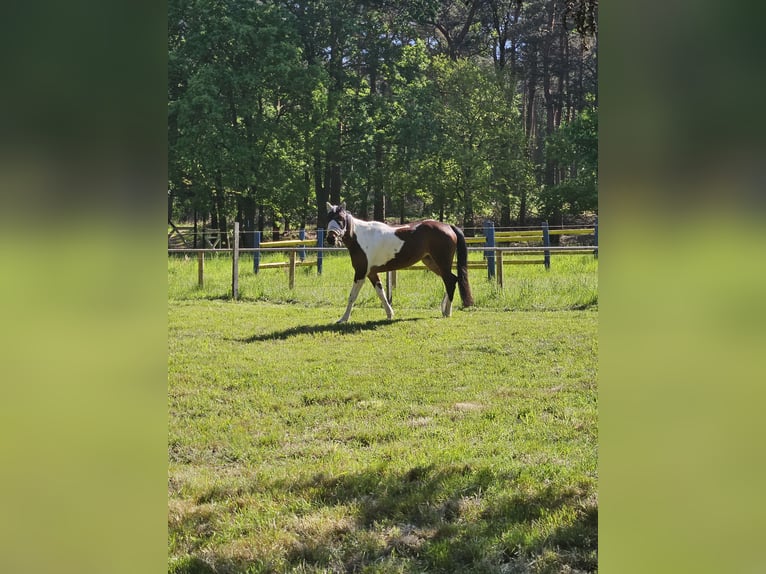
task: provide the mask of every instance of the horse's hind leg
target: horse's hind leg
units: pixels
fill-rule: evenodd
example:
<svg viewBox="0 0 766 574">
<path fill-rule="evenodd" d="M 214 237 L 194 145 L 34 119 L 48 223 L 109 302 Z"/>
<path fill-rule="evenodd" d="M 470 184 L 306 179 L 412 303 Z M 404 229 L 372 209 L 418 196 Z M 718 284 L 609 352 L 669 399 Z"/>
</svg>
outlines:
<svg viewBox="0 0 766 574">
<path fill-rule="evenodd" d="M 452 311 L 452 303 L 457 282 L 457 276 L 456 276 L 450 272 L 442 276 L 445 285 L 446 291 L 445 295 L 442 301 L 441 307 L 442 313 L 444 317 L 451 317 Z"/>
<path fill-rule="evenodd" d="M 367 276 L 374 287 L 376 292 L 382 303 L 384 309 L 389 320 L 393 319 L 394 313 L 392 308 L 386 296 L 379 278 L 377 273 L 373 273 Z"/>
<path fill-rule="evenodd" d="M 450 270 L 451 264 L 444 269 L 437 263 L 432 256 L 426 255 L 422 261 L 430 270 L 441 277 L 444 283 L 446 291 L 440 306 L 443 317 L 450 317 L 452 312 L 452 303 L 457 282 L 457 277 Z"/>
</svg>

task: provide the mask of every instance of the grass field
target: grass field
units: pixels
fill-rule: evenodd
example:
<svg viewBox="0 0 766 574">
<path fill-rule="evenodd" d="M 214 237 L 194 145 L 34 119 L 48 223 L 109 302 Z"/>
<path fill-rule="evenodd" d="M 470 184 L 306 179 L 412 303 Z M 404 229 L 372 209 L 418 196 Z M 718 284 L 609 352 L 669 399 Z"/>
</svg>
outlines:
<svg viewBox="0 0 766 574">
<path fill-rule="evenodd" d="M 310 269 L 298 269 L 295 290 L 289 291 L 284 271 L 262 271 L 256 278 L 243 263 L 239 303 L 226 300 L 230 284 L 230 260 L 206 260 L 206 288 L 196 288 L 196 262 L 169 258 L 169 572 L 516 572 L 520 573 L 589 572 L 597 571 L 597 272 L 593 257 L 554 257 L 550 272 L 539 266 L 506 267 L 506 289 L 501 291 L 478 269 L 470 274 L 477 306 L 441 319 L 438 308 L 442 293 L 438 278 L 419 272 L 402 272 L 394 296 L 395 319 L 389 322 L 369 284 L 363 290 L 349 324 L 332 324 L 342 314 L 352 279 L 348 257 L 328 257 L 321 279 Z"/>
<path fill-rule="evenodd" d="M 542 265 L 505 265 L 505 288 L 500 290 L 495 280 L 488 282 L 486 270 L 470 269 L 469 275 L 477 307 L 483 309 L 512 310 L 567 310 L 593 308 L 597 303 L 597 262 L 592 256 L 554 255 L 550 270 L 546 271 Z M 262 270 L 258 275 L 253 274 L 252 255 L 243 255 L 240 263 L 239 292 L 242 301 L 293 303 L 301 306 L 326 307 L 329 314 L 336 313 L 338 318 L 342 315 L 353 278 L 349 256 L 344 252 L 325 255 L 322 278 L 317 277 L 316 267 L 300 267 L 296 269 L 295 290 L 288 290 L 287 269 Z M 216 255 L 205 259 L 205 287 L 200 289 L 197 285 L 197 261 L 193 258 L 174 257 L 169 259 L 169 300 L 229 299 L 231 292 L 231 257 Z M 437 309 L 444 294 L 443 282 L 430 271 L 399 271 L 393 307 Z M 368 282 L 361 292 L 355 306 L 380 309 L 380 302 Z M 262 262 L 287 261 L 286 255 L 272 253 L 262 256 Z M 482 253 L 473 251 L 469 255 L 470 261 L 481 261 Z M 516 261 L 522 256 L 511 256 Z M 539 254 L 530 259 L 540 259 Z M 456 304 L 460 300 L 456 292 Z"/>
</svg>

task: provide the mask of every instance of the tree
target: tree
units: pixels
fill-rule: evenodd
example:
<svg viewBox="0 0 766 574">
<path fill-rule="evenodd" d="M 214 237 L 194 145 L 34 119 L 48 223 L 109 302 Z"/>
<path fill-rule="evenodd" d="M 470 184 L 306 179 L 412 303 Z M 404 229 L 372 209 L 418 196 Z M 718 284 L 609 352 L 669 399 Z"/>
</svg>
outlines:
<svg viewBox="0 0 766 574">
<path fill-rule="evenodd" d="M 298 135 L 310 115 L 312 90 L 318 81 L 317 71 L 302 64 L 290 15 L 279 7 L 249 3 L 242 0 L 227 0 L 214 3 L 196 2 L 182 9 L 180 3 L 172 2 L 171 16 L 175 18 L 169 57 L 169 115 L 171 172 L 175 177 L 170 188 L 185 180 L 196 194 L 208 198 L 212 227 L 225 230 L 228 215 L 235 210 L 247 231 L 255 228 L 255 211 L 259 211 L 259 228 L 263 229 L 263 216 L 266 209 L 283 209 L 295 202 L 291 192 L 296 189 L 295 162 Z"/>
<path fill-rule="evenodd" d="M 509 86 L 503 84 L 506 78 L 496 73 L 490 61 L 474 61 L 466 59 L 455 61 L 437 57 L 433 59 L 434 81 L 441 97 L 439 114 L 440 130 L 444 140 L 438 154 L 450 159 L 460 168 L 454 185 L 461 203 L 464 225 L 470 227 L 476 225 L 475 216 L 477 211 L 484 216 L 495 216 L 508 202 L 513 190 L 524 188 L 528 183 L 531 167 L 524 153 L 522 125 L 516 98 L 508 93 Z"/>
<path fill-rule="evenodd" d="M 564 124 L 546 141 L 546 155 L 551 164 L 555 166 L 560 175 L 560 182 L 542 191 L 540 198 L 540 212 L 546 218 L 559 216 L 562 212 L 572 216 L 585 212 L 596 212 L 598 207 L 598 114 L 591 97 L 591 106 L 583 110 L 570 122 Z"/>
<path fill-rule="evenodd" d="M 589 147 L 574 144 L 577 130 L 595 134 L 586 122 L 597 118 L 597 0 L 319 0 L 312 2 L 225 0 L 170 0 L 168 11 L 168 210 L 199 217 L 211 226 L 224 230 L 234 217 L 248 230 L 263 229 L 267 220 L 324 225 L 325 202 L 346 200 L 359 215 L 380 219 L 395 214 L 401 219 L 424 216 L 463 221 L 468 227 L 489 216 L 504 225 L 526 222 L 527 217 L 594 209 L 595 173 Z"/>
</svg>

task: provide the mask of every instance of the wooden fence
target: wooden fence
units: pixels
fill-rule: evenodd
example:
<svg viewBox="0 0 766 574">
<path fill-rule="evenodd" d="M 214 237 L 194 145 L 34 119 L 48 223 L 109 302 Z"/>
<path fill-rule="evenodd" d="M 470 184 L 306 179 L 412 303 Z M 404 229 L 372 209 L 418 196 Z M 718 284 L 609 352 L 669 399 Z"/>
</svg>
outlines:
<svg viewBox="0 0 766 574">
<path fill-rule="evenodd" d="M 591 254 L 598 258 L 598 221 L 593 227 L 549 229 L 545 222 L 540 230 L 508 231 L 496 231 L 492 222 L 487 222 L 484 227 L 484 236 L 466 237 L 469 251 L 483 251 L 484 261 L 468 261 L 468 268 L 486 268 L 489 280 L 496 279 L 500 287 L 504 286 L 504 266 L 510 264 L 543 264 L 549 270 L 551 254 Z M 324 252 L 345 251 L 345 248 L 324 246 L 324 229 L 318 229 L 316 239 L 305 239 L 305 230 L 301 230 L 299 239 L 261 242 L 261 232 L 254 232 L 254 248 L 240 248 L 239 222 L 235 222 L 230 249 L 212 248 L 168 248 L 169 253 L 196 253 L 198 264 L 198 283 L 200 287 L 204 286 L 204 253 L 232 253 L 232 299 L 239 299 L 239 262 L 241 253 L 253 253 L 253 270 L 256 275 L 263 269 L 288 268 L 289 289 L 294 289 L 296 266 L 316 266 L 318 275 L 322 274 Z M 593 246 L 551 246 L 550 235 L 576 235 L 593 236 Z M 261 252 L 288 252 L 288 261 L 261 263 Z M 396 284 L 396 271 L 387 272 L 387 294 L 390 301 Z M 542 254 L 542 259 L 506 259 L 503 254 Z M 426 270 L 425 264 L 419 263 L 401 271 Z M 316 260 L 306 261 L 306 252 L 317 252 Z M 531 242 L 543 244 L 530 247 Z M 525 246 L 511 245 L 525 242 Z"/>
</svg>

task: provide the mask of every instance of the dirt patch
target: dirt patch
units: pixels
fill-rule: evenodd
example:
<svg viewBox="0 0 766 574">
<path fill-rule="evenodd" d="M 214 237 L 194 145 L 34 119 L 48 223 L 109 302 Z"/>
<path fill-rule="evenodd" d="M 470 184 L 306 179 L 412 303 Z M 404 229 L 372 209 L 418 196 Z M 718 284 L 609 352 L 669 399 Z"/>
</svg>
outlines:
<svg viewBox="0 0 766 574">
<path fill-rule="evenodd" d="M 476 411 L 480 410 L 484 408 L 484 406 L 480 404 L 471 402 L 461 402 L 453 404 L 453 408 L 460 411 Z"/>
</svg>

